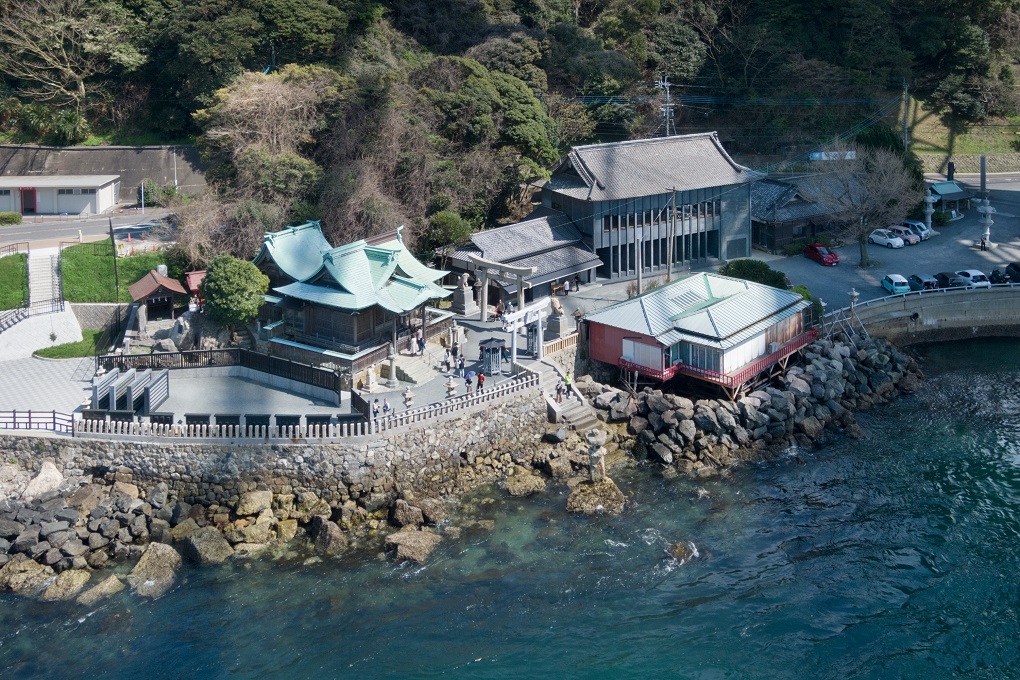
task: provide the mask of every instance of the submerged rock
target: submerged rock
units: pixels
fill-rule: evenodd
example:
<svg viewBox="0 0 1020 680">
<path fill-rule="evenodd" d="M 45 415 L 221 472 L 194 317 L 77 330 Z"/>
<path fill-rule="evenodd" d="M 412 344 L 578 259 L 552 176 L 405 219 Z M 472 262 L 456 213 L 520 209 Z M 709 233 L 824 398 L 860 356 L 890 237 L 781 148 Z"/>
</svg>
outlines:
<svg viewBox="0 0 1020 680">
<path fill-rule="evenodd" d="M 314 536 L 313 546 L 316 552 L 324 555 L 335 556 L 340 554 L 348 548 L 348 542 L 340 527 L 335 523 L 321 516 L 316 516 L 313 526 Z"/>
<path fill-rule="evenodd" d="M 507 478 L 506 483 L 506 488 L 509 494 L 516 497 L 526 496 L 541 492 L 546 489 L 546 484 L 545 479 L 537 475 L 525 472 L 520 472 Z"/>
<path fill-rule="evenodd" d="M 77 602 L 85 606 L 92 606 L 102 599 L 112 596 L 126 587 L 120 579 L 116 575 L 112 575 L 97 585 L 86 591 L 77 598 Z"/>
<path fill-rule="evenodd" d="M 606 478 L 597 482 L 586 481 L 577 485 L 567 499 L 566 508 L 568 512 L 588 514 L 621 514 L 627 498 L 611 479 Z"/>
<path fill-rule="evenodd" d="M 424 563 L 435 548 L 442 540 L 440 536 L 426 530 L 419 530 L 408 527 L 388 536 L 385 542 L 387 549 L 395 552 L 395 560 L 400 561 L 410 561 L 420 564 Z"/>
<path fill-rule="evenodd" d="M 47 601 L 70 600 L 75 598 L 84 588 L 90 579 L 91 575 L 89 571 L 78 569 L 72 569 L 60 573 L 52 583 L 45 588 L 40 596 L 40 600 Z"/>
</svg>

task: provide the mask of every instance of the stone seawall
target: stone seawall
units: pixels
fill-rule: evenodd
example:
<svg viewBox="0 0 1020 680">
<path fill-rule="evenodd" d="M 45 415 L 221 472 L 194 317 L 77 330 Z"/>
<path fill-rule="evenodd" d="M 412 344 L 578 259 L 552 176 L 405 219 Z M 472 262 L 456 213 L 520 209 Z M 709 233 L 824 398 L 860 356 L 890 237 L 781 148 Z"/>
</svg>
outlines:
<svg viewBox="0 0 1020 680">
<path fill-rule="evenodd" d="M 441 422 L 429 427 L 386 437 L 368 443 L 328 445 L 294 443 L 285 445 L 228 445 L 114 441 L 77 438 L 0 436 L 0 445 L 5 461 L 15 460 L 21 469 L 35 472 L 49 459 L 66 476 L 113 477 L 116 473 L 129 474 L 143 490 L 165 481 L 173 497 L 190 503 L 234 505 L 242 492 L 265 489 L 281 495 L 312 491 L 335 508 L 351 500 L 371 512 L 389 505 L 403 491 L 438 497 L 449 495 L 507 473 L 517 460 L 530 459 L 545 429 L 545 401 L 537 392 L 519 395 L 491 409 Z"/>
<path fill-rule="evenodd" d="M 1020 337 L 1020 285 L 956 289 L 891 297 L 858 305 L 857 316 L 872 335 L 881 337 L 898 346 L 905 346 L 916 343 L 957 340 L 978 337 Z"/>
</svg>

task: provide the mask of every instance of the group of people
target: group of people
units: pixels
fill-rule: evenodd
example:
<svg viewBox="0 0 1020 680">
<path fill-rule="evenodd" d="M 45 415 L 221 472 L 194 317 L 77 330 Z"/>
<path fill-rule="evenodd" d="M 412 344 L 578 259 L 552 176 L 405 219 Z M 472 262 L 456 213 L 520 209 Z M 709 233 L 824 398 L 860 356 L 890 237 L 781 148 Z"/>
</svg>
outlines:
<svg viewBox="0 0 1020 680">
<path fill-rule="evenodd" d="M 476 379 L 476 386 L 472 383 L 472 379 L 469 377 L 465 377 L 465 386 L 466 394 L 471 395 L 477 388 L 477 392 L 480 393 L 484 391 L 484 384 L 486 379 L 484 373 L 478 373 Z"/>
<path fill-rule="evenodd" d="M 459 349 L 459 345 L 455 343 L 452 348 L 447 348 L 444 355 L 443 364 L 445 371 L 449 374 L 453 374 L 454 370 L 460 378 L 465 376 L 465 361 L 463 355 Z"/>
<path fill-rule="evenodd" d="M 378 418 L 381 414 L 384 416 L 388 415 L 392 410 L 392 408 L 388 401 L 388 399 L 384 398 L 381 407 L 379 399 L 375 399 L 372 405 L 372 412 L 373 418 Z"/>
</svg>

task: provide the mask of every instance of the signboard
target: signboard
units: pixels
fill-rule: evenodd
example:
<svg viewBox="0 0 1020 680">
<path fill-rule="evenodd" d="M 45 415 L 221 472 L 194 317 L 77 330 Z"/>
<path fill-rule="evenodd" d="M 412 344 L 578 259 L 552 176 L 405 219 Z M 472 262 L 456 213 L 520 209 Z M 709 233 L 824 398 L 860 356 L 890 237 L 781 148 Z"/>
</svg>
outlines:
<svg viewBox="0 0 1020 680">
<path fill-rule="evenodd" d="M 811 161 L 852 160 L 856 159 L 856 151 L 832 152 L 816 151 L 818 152 L 810 152 L 809 157 Z"/>
</svg>

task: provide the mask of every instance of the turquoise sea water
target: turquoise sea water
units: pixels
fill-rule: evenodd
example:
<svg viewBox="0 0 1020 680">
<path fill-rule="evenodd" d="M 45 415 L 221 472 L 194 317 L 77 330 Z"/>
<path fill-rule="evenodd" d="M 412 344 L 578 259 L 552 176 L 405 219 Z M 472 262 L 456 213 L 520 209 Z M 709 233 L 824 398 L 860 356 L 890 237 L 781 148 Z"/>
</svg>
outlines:
<svg viewBox="0 0 1020 680">
<path fill-rule="evenodd" d="M 512 501 L 495 492 L 472 499 L 470 518 L 495 520 L 495 530 L 467 529 L 459 540 L 445 540 L 425 567 L 398 567 L 365 554 L 309 567 L 295 561 L 233 563 L 218 569 L 187 569 L 177 590 L 152 603 L 123 594 L 97 608 L 35 603 L 0 595 L 0 664 L 4 677 L 309 678 L 337 677 L 494 678 L 547 676 L 569 678 L 1020 678 L 1020 342 L 977 341 L 921 348 L 929 380 L 922 393 L 858 417 L 869 438 L 859 442 L 832 435 L 817 449 L 791 451 L 781 459 L 740 469 L 724 480 L 665 480 L 641 467 L 614 475 L 634 504 L 619 518 L 581 519 L 564 515 L 565 493 Z M 698 555 L 682 565 L 666 552 L 670 543 L 691 541 Z"/>
</svg>

